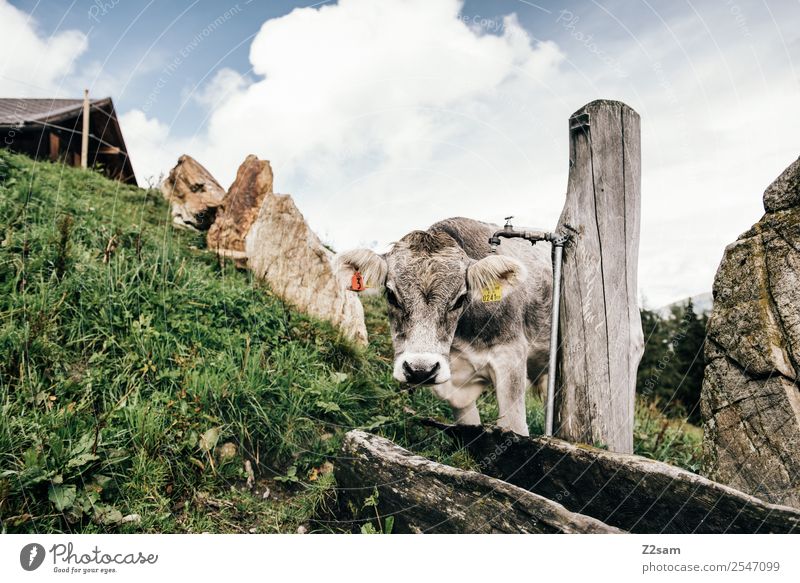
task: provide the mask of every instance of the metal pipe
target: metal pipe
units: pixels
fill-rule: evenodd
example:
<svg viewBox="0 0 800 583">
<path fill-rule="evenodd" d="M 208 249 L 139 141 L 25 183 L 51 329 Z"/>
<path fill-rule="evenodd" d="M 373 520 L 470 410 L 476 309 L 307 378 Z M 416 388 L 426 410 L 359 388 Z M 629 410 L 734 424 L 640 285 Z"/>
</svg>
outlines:
<svg viewBox="0 0 800 583">
<path fill-rule="evenodd" d="M 557 239 L 553 241 L 554 250 L 553 265 L 553 277 L 551 321 L 550 347 L 545 415 L 545 436 L 553 436 L 554 405 L 556 378 L 560 302 L 561 275 L 564 240 Z"/>
<path fill-rule="evenodd" d="M 507 238 L 522 238 L 534 244 L 539 241 L 553 241 L 557 234 L 541 231 L 518 231 L 513 228 L 509 221 L 512 217 L 507 217 L 504 228 L 495 232 L 489 240 L 493 252 L 496 252 L 496 248 L 500 243 L 500 237 Z"/>
<path fill-rule="evenodd" d="M 554 405 L 557 359 L 559 318 L 560 314 L 560 300 L 561 278 L 563 255 L 563 247 L 569 239 L 569 235 L 550 232 L 536 231 L 516 231 L 510 223 L 511 217 L 507 217 L 504 228 L 494 233 L 489 242 L 492 248 L 492 252 L 496 252 L 496 248 L 500 243 L 500 237 L 507 238 L 522 238 L 534 244 L 538 241 L 549 241 L 553 246 L 553 282 L 552 291 L 550 349 L 548 368 L 548 379 L 545 409 L 545 436 L 553 436 Z"/>
</svg>

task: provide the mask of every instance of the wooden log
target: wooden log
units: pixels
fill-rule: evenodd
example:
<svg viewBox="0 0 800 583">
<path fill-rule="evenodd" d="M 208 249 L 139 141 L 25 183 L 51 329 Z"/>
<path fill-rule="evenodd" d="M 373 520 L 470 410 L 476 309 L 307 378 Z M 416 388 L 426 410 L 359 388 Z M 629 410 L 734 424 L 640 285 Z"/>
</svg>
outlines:
<svg viewBox="0 0 800 583">
<path fill-rule="evenodd" d="M 336 465 L 337 497 L 341 508 L 362 508 L 364 501 L 378 492 L 376 509 L 383 525 L 388 516 L 394 517 L 394 532 L 444 533 L 612 533 L 620 531 L 595 519 L 568 511 L 562 505 L 505 482 L 474 472 L 457 469 L 415 455 L 384 438 L 356 430 L 346 433 L 341 456 Z"/>
<path fill-rule="evenodd" d="M 631 453 L 633 448 L 634 400 L 637 368 L 643 351 L 643 336 L 637 301 L 637 271 L 640 216 L 640 134 L 638 114 L 621 102 L 601 100 L 589 103 L 570 117 L 570 168 L 566 201 L 557 231 L 572 236 L 564 250 L 562 278 L 557 384 L 555 394 L 554 434 L 568 441 L 603 445 L 612 451 Z"/>
<path fill-rule="evenodd" d="M 785 533 L 800 532 L 800 511 L 791 507 L 774 505 L 724 485 L 668 464 L 633 455 L 616 453 L 583 445 L 575 445 L 558 439 L 542 437 L 528 438 L 495 428 L 448 425 L 425 419 L 425 424 L 439 428 L 465 445 L 477 462 L 482 472 L 550 499 L 558 500 L 566 509 L 596 518 L 612 526 L 635 533 Z"/>
</svg>

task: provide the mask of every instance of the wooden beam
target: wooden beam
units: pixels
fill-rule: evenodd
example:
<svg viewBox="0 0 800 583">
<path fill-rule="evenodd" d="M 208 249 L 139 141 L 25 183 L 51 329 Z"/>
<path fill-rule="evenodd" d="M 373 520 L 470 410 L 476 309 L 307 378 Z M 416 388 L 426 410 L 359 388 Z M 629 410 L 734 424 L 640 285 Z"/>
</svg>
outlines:
<svg viewBox="0 0 800 583">
<path fill-rule="evenodd" d="M 560 333 L 558 359 L 558 381 L 555 394 L 555 435 L 568 441 L 602 445 L 615 452 L 632 453 L 636 373 L 643 349 L 643 337 L 637 301 L 637 272 L 640 214 L 640 130 L 638 114 L 622 102 L 599 100 L 584 106 L 569 118 L 570 167 L 566 202 L 557 229 L 572 236 L 564 251 L 561 296 Z"/>
<path fill-rule="evenodd" d="M 49 156 L 50 160 L 55 162 L 59 159 L 60 147 L 60 138 L 58 134 L 53 131 L 49 131 Z"/>
<path fill-rule="evenodd" d="M 448 425 L 424 418 L 421 423 L 440 429 L 467 447 L 482 473 L 505 481 L 562 504 L 566 509 L 596 518 L 611 526 L 638 533 L 800 533 L 800 510 L 772 504 L 680 468 L 639 456 L 615 453 L 546 437 L 524 437 L 496 428 Z"/>
<path fill-rule="evenodd" d="M 499 480 L 475 472 L 462 470 L 415 455 L 384 438 L 354 429 L 345 435 L 341 456 L 336 460 L 337 501 L 340 508 L 337 523 L 355 527 L 366 521 L 376 521 L 376 511 L 381 525 L 386 525 L 386 517 L 393 516 L 394 532 L 439 533 L 612 533 L 621 531 L 594 518 L 566 510 L 561 504 Z M 358 509 L 363 509 L 366 498 L 372 498 L 374 502 L 364 517 L 358 516 Z"/>
</svg>

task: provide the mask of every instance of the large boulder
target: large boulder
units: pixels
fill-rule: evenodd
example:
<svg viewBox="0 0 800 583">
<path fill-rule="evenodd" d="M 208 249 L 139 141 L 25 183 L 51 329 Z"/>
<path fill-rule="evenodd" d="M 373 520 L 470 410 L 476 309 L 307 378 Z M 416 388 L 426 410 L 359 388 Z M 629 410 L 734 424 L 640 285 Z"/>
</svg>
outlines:
<svg viewBox="0 0 800 583">
<path fill-rule="evenodd" d="M 179 227 L 203 231 L 207 230 L 214 222 L 218 208 L 222 202 L 225 195 L 225 191 L 214 178 L 207 169 L 190 156 L 182 155 L 167 177 L 161 185 L 162 194 L 170 204 L 174 224 Z"/>
<path fill-rule="evenodd" d="M 257 216 L 266 196 L 273 192 L 273 174 L 269 161 L 259 159 L 254 155 L 249 155 L 239 168 L 234 182 L 223 199 L 215 221 L 208 232 L 207 241 L 208 248 L 220 255 L 234 259 L 243 267 L 246 259 L 245 238 Z"/>
<path fill-rule="evenodd" d="M 769 186 L 764 195 L 765 216 L 726 249 L 714 283 L 714 307 L 709 321 L 706 348 L 706 369 L 701 400 L 705 432 L 706 474 L 714 479 L 772 502 L 800 507 L 800 366 L 800 158 Z"/>
<path fill-rule="evenodd" d="M 767 188 L 764 194 L 764 204 L 765 210 L 769 212 L 787 209 L 794 207 L 800 206 L 800 158 L 794 162 Z"/>
<path fill-rule="evenodd" d="M 343 290 L 336 278 L 332 265 L 333 253 L 326 248 L 311 229 L 289 195 L 271 194 L 264 199 L 259 212 L 246 237 L 247 264 L 256 276 L 267 281 L 274 292 L 303 312 L 331 322 L 340 328 L 346 336 L 360 344 L 366 344 L 367 338 L 362 305 L 355 292 Z"/>
</svg>

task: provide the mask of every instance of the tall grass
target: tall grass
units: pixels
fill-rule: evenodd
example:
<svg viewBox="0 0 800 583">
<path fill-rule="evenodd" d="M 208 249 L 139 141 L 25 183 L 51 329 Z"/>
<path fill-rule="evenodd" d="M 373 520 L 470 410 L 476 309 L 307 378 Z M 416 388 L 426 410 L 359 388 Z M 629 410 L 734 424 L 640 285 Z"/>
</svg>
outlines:
<svg viewBox="0 0 800 583">
<path fill-rule="evenodd" d="M 343 433 L 354 426 L 376 431 L 420 453 L 451 463 L 470 465 L 468 458 L 444 437 L 413 422 L 404 409 L 410 407 L 422 415 L 447 415 L 446 407 L 424 390 L 411 395 L 397 390 L 391 378 L 390 343 L 382 298 L 365 298 L 371 347 L 358 350 L 328 325 L 294 312 L 262 285 L 205 250 L 203 236 L 173 229 L 168 209 L 158 192 L 120 185 L 89 171 L 31 161 L 0 149 L 0 523 L 3 532 L 294 532 L 330 500 L 333 482 L 324 462 L 335 461 Z M 541 423 L 541 407 L 533 402 L 529 421 L 535 430 Z M 489 420 L 496 406 L 490 395 L 480 405 Z M 254 470 L 257 483 L 252 485 L 246 463 Z M 669 459 L 670 449 L 651 452 Z"/>
</svg>

